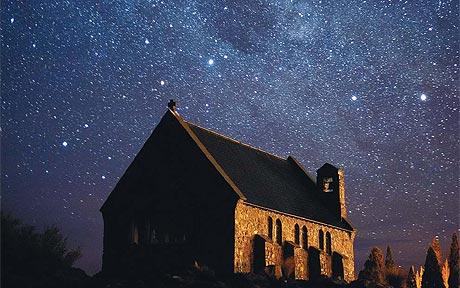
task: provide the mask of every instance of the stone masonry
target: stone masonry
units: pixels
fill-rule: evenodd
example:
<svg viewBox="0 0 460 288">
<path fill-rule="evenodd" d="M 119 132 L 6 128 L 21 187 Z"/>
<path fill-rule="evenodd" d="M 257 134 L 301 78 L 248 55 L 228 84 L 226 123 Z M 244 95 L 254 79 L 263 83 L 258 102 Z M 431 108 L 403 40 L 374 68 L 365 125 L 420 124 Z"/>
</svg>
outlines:
<svg viewBox="0 0 460 288">
<path fill-rule="evenodd" d="M 275 222 L 278 218 L 282 224 L 282 242 L 294 243 L 295 239 L 294 233 L 294 227 L 296 223 L 301 227 L 306 226 L 308 233 L 308 248 L 314 247 L 320 251 L 320 269 L 322 275 L 332 276 L 332 266 L 331 256 L 320 249 L 319 240 L 319 231 L 328 232 L 331 234 L 331 244 L 332 252 L 336 252 L 343 256 L 343 264 L 344 280 L 351 281 L 354 279 L 354 263 L 353 242 L 355 233 L 299 217 L 289 215 L 258 206 L 239 200 L 235 209 L 235 237 L 234 272 L 239 273 L 244 273 L 253 272 L 253 263 L 254 259 L 253 252 L 254 239 L 256 235 L 262 235 L 264 239 L 268 239 L 265 248 L 265 266 L 274 266 L 274 273 L 277 278 L 282 277 L 283 265 L 288 264 L 283 261 L 282 246 L 275 242 L 276 228 Z M 297 245 L 294 248 L 295 278 L 309 280 L 308 251 Z M 273 236 L 271 242 L 268 236 L 268 217 L 273 218 Z"/>
</svg>

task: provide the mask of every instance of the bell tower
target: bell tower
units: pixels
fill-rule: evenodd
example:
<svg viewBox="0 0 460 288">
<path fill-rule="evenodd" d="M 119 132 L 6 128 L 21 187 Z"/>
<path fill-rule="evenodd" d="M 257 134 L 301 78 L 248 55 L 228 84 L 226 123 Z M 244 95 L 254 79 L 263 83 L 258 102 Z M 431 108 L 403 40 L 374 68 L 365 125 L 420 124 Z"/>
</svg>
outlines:
<svg viewBox="0 0 460 288">
<path fill-rule="evenodd" d="M 321 195 L 320 197 L 328 208 L 341 219 L 343 218 L 347 218 L 347 214 L 345 196 L 344 172 L 343 168 L 338 168 L 326 162 L 322 167 L 317 170 L 317 186 L 320 191 Z"/>
</svg>

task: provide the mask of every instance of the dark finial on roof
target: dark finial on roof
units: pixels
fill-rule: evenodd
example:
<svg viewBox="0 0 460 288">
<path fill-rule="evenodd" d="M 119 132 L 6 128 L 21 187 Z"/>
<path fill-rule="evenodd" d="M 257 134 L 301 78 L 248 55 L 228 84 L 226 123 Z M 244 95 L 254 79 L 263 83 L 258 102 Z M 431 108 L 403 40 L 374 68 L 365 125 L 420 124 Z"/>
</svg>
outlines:
<svg viewBox="0 0 460 288">
<path fill-rule="evenodd" d="M 171 100 L 168 102 L 168 108 L 172 110 L 173 111 L 175 111 L 176 107 L 176 103 L 173 99 L 169 99 Z"/>
</svg>

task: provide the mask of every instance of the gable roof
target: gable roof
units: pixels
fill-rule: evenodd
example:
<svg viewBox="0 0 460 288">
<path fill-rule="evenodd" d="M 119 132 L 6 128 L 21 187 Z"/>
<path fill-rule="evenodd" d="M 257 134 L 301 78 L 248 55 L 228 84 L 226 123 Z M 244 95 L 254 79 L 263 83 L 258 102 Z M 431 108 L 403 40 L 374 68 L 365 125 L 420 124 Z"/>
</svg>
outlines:
<svg viewBox="0 0 460 288">
<path fill-rule="evenodd" d="M 203 154 L 236 194 L 238 198 L 250 204 L 326 224 L 350 231 L 354 230 L 350 223 L 345 219 L 340 219 L 327 208 L 319 199 L 322 192 L 317 188 L 315 183 L 300 164 L 290 155 L 287 160 L 264 151 L 184 120 L 174 109 L 168 109 L 163 119 L 175 119 L 198 147 Z M 136 167 L 135 163 L 145 156 L 147 144 L 150 140 L 151 136 L 129 167 L 103 205 L 100 210 L 104 213 L 107 208 L 117 203 L 127 203 L 126 197 L 130 198 L 137 197 L 132 193 L 122 193 L 122 186 L 127 184 L 128 174 L 133 174 Z"/>
<path fill-rule="evenodd" d="M 296 160 L 290 156 L 286 159 L 274 155 L 197 125 L 184 121 L 198 139 L 200 143 L 212 157 L 227 176 L 238 189 L 241 198 L 247 202 L 255 205 L 309 219 L 351 231 L 353 229 L 346 219 L 341 220 L 326 208 L 324 204 L 319 200 L 319 193 L 323 193 L 316 186 L 314 182 Z"/>
</svg>

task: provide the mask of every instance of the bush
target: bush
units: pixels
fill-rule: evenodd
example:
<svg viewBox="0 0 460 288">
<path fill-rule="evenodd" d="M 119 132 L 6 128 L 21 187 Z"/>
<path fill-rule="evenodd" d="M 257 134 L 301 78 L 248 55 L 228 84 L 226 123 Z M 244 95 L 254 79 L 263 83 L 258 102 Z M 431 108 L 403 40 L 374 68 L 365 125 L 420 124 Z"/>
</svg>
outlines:
<svg viewBox="0 0 460 288">
<path fill-rule="evenodd" d="M 52 287 L 52 285 L 60 285 L 56 281 L 60 279 L 70 279 L 81 278 L 86 276 L 82 270 L 72 268 L 73 263 L 82 255 L 79 249 L 72 250 L 67 247 L 67 240 L 60 232 L 56 226 L 52 226 L 45 229 L 42 233 L 36 232 L 34 227 L 23 223 L 11 215 L 1 213 L 1 245 L 2 287 Z"/>
</svg>

